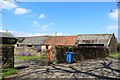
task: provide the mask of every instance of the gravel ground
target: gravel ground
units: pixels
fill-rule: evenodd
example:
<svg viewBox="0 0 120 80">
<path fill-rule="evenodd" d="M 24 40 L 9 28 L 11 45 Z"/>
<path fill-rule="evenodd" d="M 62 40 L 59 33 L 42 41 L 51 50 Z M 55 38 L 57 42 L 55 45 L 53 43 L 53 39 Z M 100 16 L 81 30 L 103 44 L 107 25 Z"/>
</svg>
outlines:
<svg viewBox="0 0 120 80">
<path fill-rule="evenodd" d="M 27 62 L 26 60 L 26 62 L 19 60 L 15 60 L 15 67 L 23 66 L 22 67 L 18 69 L 20 70 L 19 74 L 11 76 L 8 77 L 9 80 L 11 79 L 12 80 L 23 80 L 23 79 L 25 80 L 29 78 L 29 80 L 38 79 L 38 80 L 43 79 L 41 80 L 48 78 L 46 79 L 50 79 L 52 80 L 53 78 L 62 79 L 60 78 L 73 79 L 88 78 L 92 79 L 94 78 L 103 79 L 114 79 L 119 80 L 120 76 L 120 67 L 119 69 L 120 62 L 119 60 L 110 58 L 105 58 L 104 60 L 102 59 L 92 59 L 81 61 L 76 63 L 68 64 L 65 63 L 53 65 L 52 63 L 50 66 L 46 66 L 42 65 L 42 67 L 39 61 L 35 62 L 37 63 L 31 61 Z"/>
</svg>

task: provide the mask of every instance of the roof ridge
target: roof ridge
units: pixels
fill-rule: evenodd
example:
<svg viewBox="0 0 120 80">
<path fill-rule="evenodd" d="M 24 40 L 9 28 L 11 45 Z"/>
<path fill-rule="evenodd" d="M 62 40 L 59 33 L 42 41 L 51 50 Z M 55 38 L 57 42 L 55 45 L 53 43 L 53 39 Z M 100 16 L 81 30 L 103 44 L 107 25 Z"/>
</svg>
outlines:
<svg viewBox="0 0 120 80">
<path fill-rule="evenodd" d="M 110 33 L 104 33 L 100 34 L 78 34 L 78 36 L 81 35 L 112 35 L 114 33 L 108 34 Z"/>
</svg>

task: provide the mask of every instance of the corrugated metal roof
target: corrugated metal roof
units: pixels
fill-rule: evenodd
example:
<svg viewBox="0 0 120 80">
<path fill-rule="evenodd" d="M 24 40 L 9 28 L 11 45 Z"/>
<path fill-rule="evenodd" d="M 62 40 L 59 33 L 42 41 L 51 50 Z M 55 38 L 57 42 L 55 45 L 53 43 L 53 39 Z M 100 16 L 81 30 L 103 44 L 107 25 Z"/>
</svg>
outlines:
<svg viewBox="0 0 120 80">
<path fill-rule="evenodd" d="M 19 44 L 32 45 L 40 45 L 44 43 L 44 41 L 49 37 L 47 36 L 37 36 L 33 37 L 23 37 L 23 40 L 20 42 L 17 43 Z M 21 38 L 20 37 L 20 39 L 21 39 Z"/>
<path fill-rule="evenodd" d="M 12 34 L 8 32 L 0 32 L 0 37 L 14 37 L 13 34 Z"/>
<path fill-rule="evenodd" d="M 75 45 L 76 41 L 78 37 L 79 36 L 50 36 L 50 37 L 46 39 L 45 44 L 48 45 L 63 45 L 70 46 Z"/>
<path fill-rule="evenodd" d="M 111 39 L 113 35 L 114 34 L 80 34 L 77 40 L 78 42 L 78 44 L 104 44 L 104 46 L 106 46 L 110 43 L 109 42 Z"/>
<path fill-rule="evenodd" d="M 78 44 L 104 44 L 104 46 L 108 46 L 110 42 L 112 37 L 113 37 L 114 34 L 81 34 L 77 36 L 41 36 L 31 37 L 27 37 L 19 38 L 18 40 L 18 44 L 34 45 L 46 44 L 47 45 L 64 45 L 68 46 Z"/>
</svg>

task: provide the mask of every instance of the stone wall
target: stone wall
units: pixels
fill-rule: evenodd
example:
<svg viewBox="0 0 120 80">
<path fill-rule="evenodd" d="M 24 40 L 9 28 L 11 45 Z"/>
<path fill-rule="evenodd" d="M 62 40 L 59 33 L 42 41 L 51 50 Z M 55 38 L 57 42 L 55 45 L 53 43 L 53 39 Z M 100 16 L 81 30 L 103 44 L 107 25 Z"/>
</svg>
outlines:
<svg viewBox="0 0 120 80">
<path fill-rule="evenodd" d="M 77 53 L 74 55 L 74 60 L 77 61 L 83 60 L 86 59 L 91 59 L 100 58 L 104 58 L 108 56 L 108 52 L 106 48 L 102 47 L 74 47 L 72 48 L 73 52 Z M 55 49 L 57 49 L 56 55 L 56 59 L 57 63 L 62 63 L 66 62 L 66 52 L 68 51 L 68 47 L 60 47 Z"/>
<path fill-rule="evenodd" d="M 6 44 L 2 45 L 1 44 L 0 49 L 2 49 L 2 68 L 13 68 L 14 66 L 14 46 L 9 44 L 10 45 L 4 45 Z"/>
<path fill-rule="evenodd" d="M 117 39 L 113 36 L 111 39 L 110 46 L 109 44 L 110 52 L 111 53 L 117 53 Z"/>
<path fill-rule="evenodd" d="M 41 50 L 34 48 L 36 47 L 29 47 L 23 46 L 21 47 L 15 47 L 14 52 L 15 55 L 28 55 L 26 54 L 30 55 L 34 55 L 38 56 L 42 54 L 42 55 L 47 53 L 47 51 L 43 50 L 42 52 Z"/>
</svg>

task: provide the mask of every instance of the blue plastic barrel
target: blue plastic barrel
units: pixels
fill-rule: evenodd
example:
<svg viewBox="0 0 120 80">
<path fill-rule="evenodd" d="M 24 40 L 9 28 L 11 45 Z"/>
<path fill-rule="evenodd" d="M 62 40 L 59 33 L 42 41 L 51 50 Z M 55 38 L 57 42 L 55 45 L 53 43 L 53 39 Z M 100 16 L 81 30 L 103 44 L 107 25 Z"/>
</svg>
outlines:
<svg viewBox="0 0 120 80">
<path fill-rule="evenodd" d="M 72 63 L 73 61 L 73 57 L 75 53 L 73 52 L 66 52 L 66 56 L 67 54 L 66 59 L 67 64 L 68 63 Z"/>
</svg>

